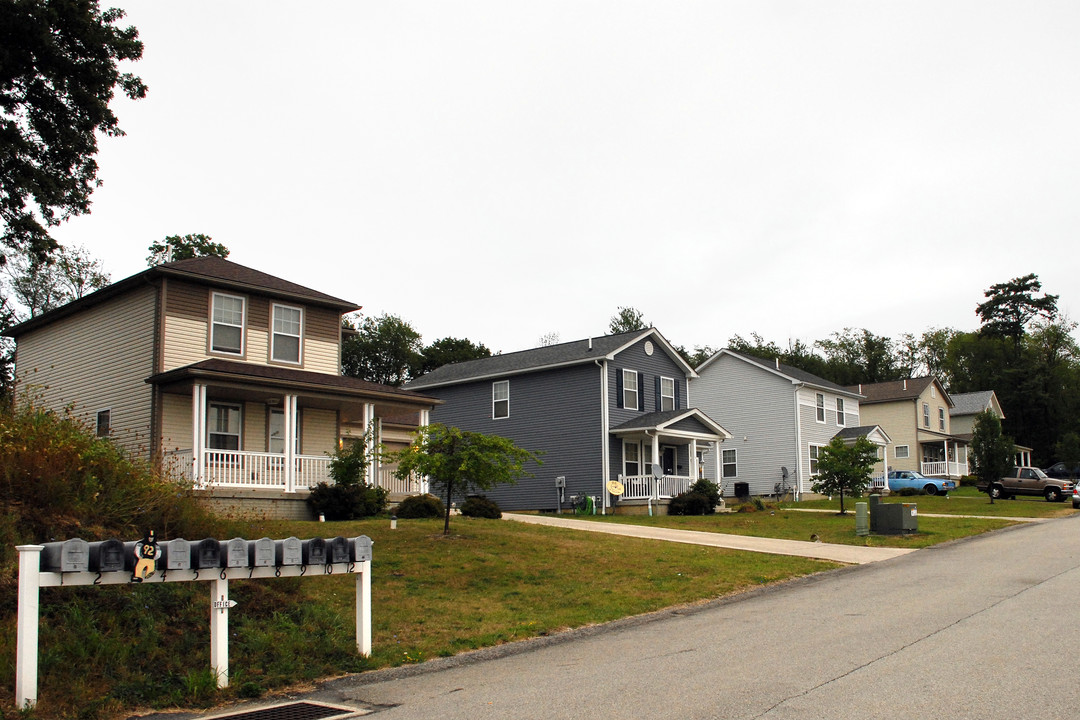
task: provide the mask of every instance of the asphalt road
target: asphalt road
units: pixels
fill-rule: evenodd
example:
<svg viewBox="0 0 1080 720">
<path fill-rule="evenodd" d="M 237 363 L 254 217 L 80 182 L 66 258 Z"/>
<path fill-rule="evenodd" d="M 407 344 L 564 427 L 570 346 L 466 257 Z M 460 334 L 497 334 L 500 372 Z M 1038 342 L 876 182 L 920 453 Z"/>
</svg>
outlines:
<svg viewBox="0 0 1080 720">
<path fill-rule="evenodd" d="M 496 718 L 1018 718 L 1072 718 L 1080 716 L 1077 631 L 1072 627 L 1080 595 L 1080 520 L 1069 518 L 1005 530 L 879 562 L 819 575 L 707 607 L 662 614 L 517 647 L 515 653 L 483 660 L 486 654 L 342 679 L 327 685 L 315 698 L 367 707 L 379 720 L 433 718 L 442 720 Z"/>
</svg>

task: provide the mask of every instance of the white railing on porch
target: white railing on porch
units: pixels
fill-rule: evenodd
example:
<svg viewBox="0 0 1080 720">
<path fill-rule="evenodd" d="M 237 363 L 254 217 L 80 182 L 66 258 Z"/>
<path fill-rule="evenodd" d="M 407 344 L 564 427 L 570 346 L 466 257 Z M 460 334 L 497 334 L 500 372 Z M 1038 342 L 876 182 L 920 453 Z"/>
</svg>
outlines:
<svg viewBox="0 0 1080 720">
<path fill-rule="evenodd" d="M 238 487 L 256 489 L 275 489 L 282 490 L 286 489 L 285 460 L 282 454 L 240 451 L 206 450 L 203 471 L 197 473 L 193 451 L 187 449 L 166 453 L 163 462 L 164 469 L 174 475 L 194 483 L 200 477 L 198 487 Z M 295 455 L 294 488 L 299 489 L 311 488 L 321 482 L 333 483 L 329 473 L 330 456 Z M 377 483 L 392 493 L 415 494 L 423 490 L 420 480 L 414 477 L 402 480 L 395 477 L 393 468 L 379 468 Z"/>
<path fill-rule="evenodd" d="M 619 480 L 623 483 L 624 492 L 620 497 L 627 500 L 654 499 L 668 499 L 687 491 L 693 483 L 693 479 L 688 476 L 671 476 L 667 475 L 657 478 L 651 475 L 619 476 Z"/>
<path fill-rule="evenodd" d="M 934 477 L 959 477 L 968 474 L 968 465 L 966 461 L 964 462 L 948 461 L 950 462 L 939 461 L 941 462 L 923 462 L 921 465 L 921 471 L 923 475 Z"/>
</svg>

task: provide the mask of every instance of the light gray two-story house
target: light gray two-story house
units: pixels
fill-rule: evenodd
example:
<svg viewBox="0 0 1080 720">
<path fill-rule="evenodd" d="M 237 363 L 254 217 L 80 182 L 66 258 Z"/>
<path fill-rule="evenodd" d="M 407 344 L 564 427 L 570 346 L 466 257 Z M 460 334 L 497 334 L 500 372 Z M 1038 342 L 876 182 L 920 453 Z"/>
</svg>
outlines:
<svg viewBox="0 0 1080 720">
<path fill-rule="evenodd" d="M 687 489 L 707 465 L 719 462 L 719 448 L 731 435 L 701 410 L 687 405 L 687 382 L 695 372 L 656 329 L 651 329 L 591 338 L 443 366 L 409 383 L 406 388 L 443 401 L 431 410 L 430 421 L 511 439 L 517 446 L 542 453 L 542 465 L 528 468 L 535 475 L 512 486 L 500 486 L 487 494 L 505 509 L 566 509 L 571 496 L 593 496 L 599 512 L 634 502 L 661 502 Z M 608 482 L 619 480 L 623 493 L 608 493 Z M 566 485 L 560 494 L 557 478 Z"/>
<path fill-rule="evenodd" d="M 860 394 L 805 371 L 771 360 L 724 348 L 699 366 L 689 382 L 690 401 L 711 416 L 723 418 L 725 427 L 735 436 L 722 446 L 718 475 L 713 475 L 713 467 L 707 467 L 707 475 L 720 483 L 725 496 L 736 495 L 736 483 L 745 483 L 749 495 L 767 495 L 775 493 L 782 482 L 797 496 L 810 491 L 817 471 L 818 454 L 837 434 L 850 443 L 862 435 L 879 446 L 882 459 L 890 440 L 879 426 L 860 424 Z M 885 464 L 880 462 L 873 475 L 884 478 Z"/>
</svg>

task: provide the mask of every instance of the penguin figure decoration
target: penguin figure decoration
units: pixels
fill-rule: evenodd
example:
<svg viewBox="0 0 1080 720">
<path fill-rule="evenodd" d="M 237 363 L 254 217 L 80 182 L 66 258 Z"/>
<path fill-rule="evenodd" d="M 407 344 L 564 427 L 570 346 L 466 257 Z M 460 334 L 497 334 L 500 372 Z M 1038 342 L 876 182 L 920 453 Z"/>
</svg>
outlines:
<svg viewBox="0 0 1080 720">
<path fill-rule="evenodd" d="M 136 558 L 132 582 L 141 582 L 145 579 L 151 577 L 156 572 L 159 555 L 159 548 L 155 538 L 154 531 L 150 530 L 145 538 L 135 545 L 134 554 Z"/>
</svg>

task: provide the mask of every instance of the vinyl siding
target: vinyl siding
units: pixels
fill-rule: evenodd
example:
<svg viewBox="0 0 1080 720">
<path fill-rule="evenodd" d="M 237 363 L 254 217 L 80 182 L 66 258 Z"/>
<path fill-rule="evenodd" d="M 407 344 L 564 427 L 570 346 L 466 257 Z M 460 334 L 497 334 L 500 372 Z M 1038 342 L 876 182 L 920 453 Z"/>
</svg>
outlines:
<svg viewBox="0 0 1080 720">
<path fill-rule="evenodd" d="M 20 397 L 35 396 L 49 409 L 60 410 L 71 403 L 76 417 L 93 427 L 98 410 L 109 409 L 111 414 L 111 436 L 118 445 L 138 456 L 147 457 L 150 451 L 150 428 L 152 388 L 143 381 L 154 372 L 154 332 L 156 288 L 146 286 L 19 336 L 16 363 L 18 390 Z"/>
<path fill-rule="evenodd" d="M 169 452 L 179 450 L 189 450 L 193 449 L 192 426 L 192 395 L 162 394 L 161 398 L 162 406 L 162 431 L 161 448 L 162 452 Z"/>
<path fill-rule="evenodd" d="M 336 449 L 338 441 L 338 424 L 336 411 L 332 410 L 313 408 L 302 408 L 301 431 L 301 454 L 310 455 L 323 455 Z"/>
<path fill-rule="evenodd" d="M 270 336 L 271 306 L 279 301 L 264 296 L 250 295 L 223 290 L 224 293 L 245 298 L 245 321 L 244 352 L 242 356 L 209 352 L 210 303 L 213 289 L 205 286 L 172 280 L 166 283 L 165 331 L 162 356 L 162 370 L 166 371 L 198 362 L 211 357 L 224 357 L 262 365 L 279 364 L 311 371 L 340 374 L 339 342 L 340 338 L 340 315 L 335 311 L 323 308 L 303 306 L 285 302 L 280 304 L 303 308 L 303 347 L 301 365 L 270 362 Z"/>
<path fill-rule="evenodd" d="M 424 393 L 445 400 L 446 404 L 432 409 L 431 421 L 458 427 L 465 430 L 506 437 L 520 447 L 534 451 L 543 451 L 541 467 L 529 462 L 527 470 L 535 476 L 521 479 L 517 485 L 497 487 L 485 493 L 504 509 L 553 509 L 558 505 L 554 482 L 556 476 L 566 477 L 565 500 L 572 494 L 598 495 L 602 492 L 600 386 L 600 368 L 593 363 L 548 371 L 521 374 L 509 377 L 510 407 L 509 418 L 492 419 L 492 380 L 486 380 L 449 387 L 425 389 Z"/>
<path fill-rule="evenodd" d="M 908 399 L 892 402 L 863 405 L 861 409 L 862 423 L 868 425 L 873 424 L 878 425 L 890 436 L 892 443 L 888 449 L 889 467 L 895 470 L 921 470 L 921 455 L 917 438 L 917 429 L 921 420 L 921 402 L 914 402 Z M 895 458 L 895 448 L 906 444 L 909 449 L 909 458 Z"/>
</svg>

